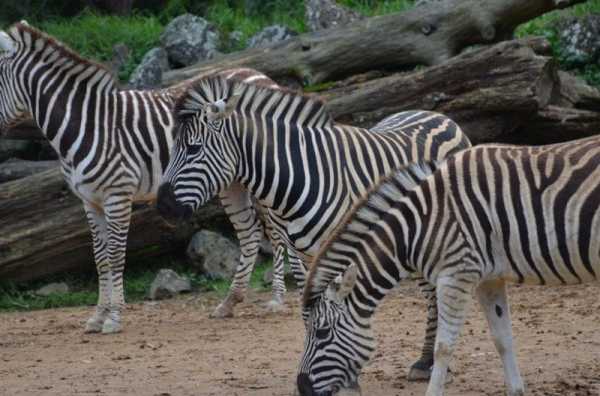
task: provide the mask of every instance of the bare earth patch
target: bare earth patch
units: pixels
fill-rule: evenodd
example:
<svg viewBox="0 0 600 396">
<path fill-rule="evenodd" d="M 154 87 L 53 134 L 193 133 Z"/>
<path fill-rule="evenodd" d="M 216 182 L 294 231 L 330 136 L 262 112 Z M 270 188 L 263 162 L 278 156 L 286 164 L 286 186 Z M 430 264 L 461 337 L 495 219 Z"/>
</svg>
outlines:
<svg viewBox="0 0 600 396">
<path fill-rule="evenodd" d="M 124 333 L 113 335 L 84 335 L 82 324 L 91 312 L 91 308 L 59 309 L 33 312 L 0 314 L 0 395 L 118 395 L 171 396 L 190 395 L 292 395 L 296 370 L 303 344 L 304 331 L 295 294 L 288 294 L 288 310 L 280 313 L 267 313 L 261 306 L 271 297 L 266 293 L 254 293 L 238 309 L 236 318 L 224 320 L 209 319 L 208 315 L 219 301 L 212 295 L 186 296 L 165 302 L 133 304 L 124 312 Z M 510 294 L 519 364 L 530 395 L 572 396 L 600 396 L 600 285 L 561 288 L 511 287 Z M 377 352 L 361 378 L 363 395 L 423 395 L 427 384 L 406 382 L 407 367 L 418 357 L 424 327 L 425 303 L 412 284 L 403 286 L 386 300 L 376 316 L 376 331 L 379 342 Z M 501 364 L 478 306 L 474 304 L 452 364 L 454 382 L 446 387 L 449 396 L 503 395 L 504 389 Z"/>
</svg>

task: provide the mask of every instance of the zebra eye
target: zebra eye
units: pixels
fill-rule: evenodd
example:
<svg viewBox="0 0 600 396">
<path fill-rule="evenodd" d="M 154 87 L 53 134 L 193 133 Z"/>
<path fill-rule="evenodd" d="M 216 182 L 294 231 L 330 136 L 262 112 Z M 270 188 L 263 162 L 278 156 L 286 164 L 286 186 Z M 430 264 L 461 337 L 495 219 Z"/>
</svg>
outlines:
<svg viewBox="0 0 600 396">
<path fill-rule="evenodd" d="M 189 145 L 187 150 L 189 155 L 195 155 L 199 153 L 202 148 L 202 144 L 191 144 Z"/>
<path fill-rule="evenodd" d="M 328 327 L 324 328 L 320 328 L 316 330 L 315 335 L 317 339 L 322 340 L 326 339 L 329 336 L 330 328 Z"/>
</svg>

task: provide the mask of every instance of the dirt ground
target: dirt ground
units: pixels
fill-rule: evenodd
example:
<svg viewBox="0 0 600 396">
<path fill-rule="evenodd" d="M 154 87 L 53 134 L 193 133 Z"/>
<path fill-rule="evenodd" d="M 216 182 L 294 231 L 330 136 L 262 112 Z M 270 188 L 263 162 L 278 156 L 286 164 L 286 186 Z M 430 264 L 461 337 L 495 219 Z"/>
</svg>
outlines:
<svg viewBox="0 0 600 396">
<path fill-rule="evenodd" d="M 261 305 L 270 298 L 268 293 L 251 293 L 246 303 L 239 306 L 237 318 L 225 320 L 207 319 L 218 300 L 210 295 L 186 296 L 158 303 L 129 304 L 124 316 L 125 332 L 114 335 L 84 335 L 82 325 L 92 308 L 60 309 L 23 313 L 0 313 L 0 395 L 145 395 L 153 396 L 206 395 L 292 395 L 296 370 L 302 347 L 304 332 L 294 294 L 288 294 L 288 310 L 276 314 L 266 312 Z M 519 365 L 530 395 L 600 396 L 600 285 L 557 288 L 512 287 L 510 293 Z M 364 395 L 423 395 L 427 384 L 406 382 L 407 367 L 418 357 L 425 318 L 425 303 L 411 284 L 403 286 L 386 300 L 376 316 L 376 331 L 379 342 L 377 353 L 360 378 Z M 454 381 L 447 386 L 447 395 L 504 395 L 503 376 L 500 360 L 489 337 L 487 327 L 478 306 L 474 305 L 453 361 Z"/>
</svg>

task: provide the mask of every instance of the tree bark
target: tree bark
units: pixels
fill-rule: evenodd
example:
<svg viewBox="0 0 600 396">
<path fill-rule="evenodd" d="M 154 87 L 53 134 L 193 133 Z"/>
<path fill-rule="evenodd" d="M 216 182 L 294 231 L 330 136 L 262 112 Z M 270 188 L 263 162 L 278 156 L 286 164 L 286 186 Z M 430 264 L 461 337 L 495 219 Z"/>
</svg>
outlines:
<svg viewBox="0 0 600 396">
<path fill-rule="evenodd" d="M 442 63 L 459 53 L 468 46 L 498 42 L 511 37 L 515 28 L 520 24 L 554 9 L 563 8 L 586 0 L 446 0 L 429 4 L 400 13 L 366 19 L 341 28 L 305 34 L 263 49 L 252 49 L 224 56 L 218 59 L 199 63 L 189 67 L 164 73 L 162 82 L 165 86 L 204 74 L 235 67 L 250 67 L 261 71 L 277 81 L 283 78 L 293 78 L 305 84 L 314 84 L 338 79 L 354 74 L 374 69 L 397 69 L 417 65 L 433 65 Z"/>
<path fill-rule="evenodd" d="M 32 175 L 45 171 L 49 169 L 57 168 L 60 166 L 58 161 L 31 161 L 16 159 L 8 160 L 0 164 L 0 183 L 16 180 Z"/>
<path fill-rule="evenodd" d="M 32 176 L 0 185 L 0 276 L 1 280 L 30 280 L 49 274 L 68 270 L 73 271 L 90 270 L 94 268 L 91 237 L 81 201 L 70 192 L 59 169 L 53 169 Z M 164 223 L 153 207 L 144 207 L 134 211 L 131 229 L 129 235 L 127 256 L 129 261 L 142 257 L 156 256 L 175 250 L 184 251 L 185 245 L 196 228 L 214 228 L 214 224 L 227 225 L 228 222 L 222 210 L 214 201 L 203 207 L 190 222 L 182 225 L 175 230 Z"/>
</svg>

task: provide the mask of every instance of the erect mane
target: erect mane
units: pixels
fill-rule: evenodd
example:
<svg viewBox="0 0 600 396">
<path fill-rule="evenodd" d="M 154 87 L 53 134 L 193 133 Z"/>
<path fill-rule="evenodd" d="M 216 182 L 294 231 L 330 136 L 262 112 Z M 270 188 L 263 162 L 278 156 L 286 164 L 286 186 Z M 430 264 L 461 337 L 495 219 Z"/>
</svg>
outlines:
<svg viewBox="0 0 600 396">
<path fill-rule="evenodd" d="M 244 75 L 236 76 L 230 79 L 225 78 L 225 71 L 217 74 L 192 81 L 187 88 L 185 93 L 179 97 L 174 108 L 178 123 L 184 123 L 195 114 L 203 110 L 205 105 L 228 97 L 236 92 L 244 95 L 252 95 L 253 99 L 261 99 L 275 95 L 279 95 L 281 100 L 287 98 L 301 100 L 301 106 L 308 103 L 312 104 L 313 111 L 321 113 L 326 118 L 327 122 L 334 122 L 321 99 L 315 96 L 302 94 L 287 88 L 270 84 L 258 84 L 242 82 Z"/>
<path fill-rule="evenodd" d="M 336 243 L 343 241 L 345 236 L 368 230 L 370 224 L 377 222 L 383 214 L 388 213 L 394 202 L 406 195 L 420 185 L 422 181 L 435 172 L 437 166 L 437 162 L 420 162 L 403 166 L 394 170 L 383 177 L 357 202 L 353 206 L 330 236 L 321 246 L 311 263 L 303 294 L 303 308 L 310 308 L 335 278 L 339 274 L 344 272 L 347 267 L 341 265 L 334 267 L 322 263 Z"/>
<path fill-rule="evenodd" d="M 43 43 L 43 47 L 51 47 L 62 56 L 68 58 L 76 63 L 95 67 L 99 70 L 104 71 L 111 79 L 111 85 L 117 85 L 117 81 L 110 70 L 105 66 L 97 62 L 84 58 L 79 54 L 61 42 L 47 34 L 29 25 L 20 22 L 14 24 L 9 28 L 8 33 L 12 39 L 25 48 L 35 48 L 35 43 L 40 39 Z"/>
</svg>

